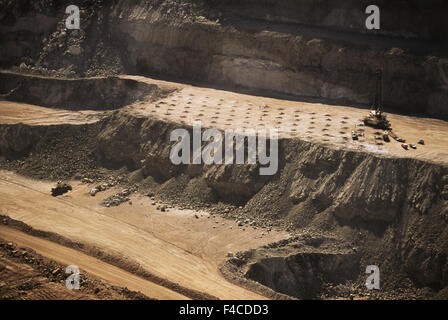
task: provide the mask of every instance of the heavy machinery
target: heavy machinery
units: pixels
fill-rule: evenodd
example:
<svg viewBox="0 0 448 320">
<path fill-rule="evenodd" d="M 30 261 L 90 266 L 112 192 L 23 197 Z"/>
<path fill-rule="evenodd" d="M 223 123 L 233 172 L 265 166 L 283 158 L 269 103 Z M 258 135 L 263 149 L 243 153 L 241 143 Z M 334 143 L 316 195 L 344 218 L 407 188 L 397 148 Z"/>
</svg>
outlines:
<svg viewBox="0 0 448 320">
<path fill-rule="evenodd" d="M 377 68 L 376 74 L 377 78 L 376 87 L 376 91 L 375 100 L 370 112 L 368 116 L 363 119 L 364 125 L 372 127 L 378 129 L 386 130 L 390 130 L 391 128 L 390 122 L 387 119 L 386 115 L 383 114 L 382 110 L 383 106 L 382 87 L 382 70 Z"/>
</svg>

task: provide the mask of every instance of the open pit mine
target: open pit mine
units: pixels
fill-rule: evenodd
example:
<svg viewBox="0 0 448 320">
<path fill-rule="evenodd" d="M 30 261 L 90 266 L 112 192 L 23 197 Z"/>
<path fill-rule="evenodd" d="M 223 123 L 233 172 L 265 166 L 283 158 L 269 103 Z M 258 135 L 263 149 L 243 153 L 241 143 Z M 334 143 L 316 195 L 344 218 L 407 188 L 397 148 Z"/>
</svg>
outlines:
<svg viewBox="0 0 448 320">
<path fill-rule="evenodd" d="M 0 0 L 0 300 L 30 299 L 47 300 L 69 299 L 246 300 L 409 300 L 448 299 L 448 26 L 446 1 L 379 1 L 349 0 L 241 0 L 138 0 L 20 1 Z M 188 314 L 201 311 L 190 306 L 180 310 Z"/>
</svg>

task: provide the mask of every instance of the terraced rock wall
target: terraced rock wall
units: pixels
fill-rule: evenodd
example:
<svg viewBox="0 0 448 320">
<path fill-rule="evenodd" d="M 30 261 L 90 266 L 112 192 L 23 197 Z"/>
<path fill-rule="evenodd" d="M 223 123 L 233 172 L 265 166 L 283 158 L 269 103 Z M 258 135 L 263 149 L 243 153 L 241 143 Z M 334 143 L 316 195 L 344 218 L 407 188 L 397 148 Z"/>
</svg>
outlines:
<svg viewBox="0 0 448 320">
<path fill-rule="evenodd" d="M 121 112 L 116 113 L 94 125 L 74 127 L 38 127 L 19 125 L 0 125 L 0 155 L 12 158 L 16 154 L 21 155 L 27 168 L 27 156 L 40 157 L 44 154 L 57 164 L 56 151 L 48 152 L 48 146 L 58 151 L 57 143 L 76 148 L 65 141 L 76 136 L 77 141 L 86 135 L 82 132 L 95 131 L 80 147 L 89 146 L 88 156 L 100 167 L 115 168 L 126 167 L 131 171 L 139 170 L 142 179 L 150 179 L 158 185 L 158 194 L 174 201 L 204 205 L 215 204 L 220 201 L 242 206 L 230 215 L 248 217 L 260 224 L 278 225 L 289 230 L 314 230 L 320 234 L 331 233 L 341 235 L 341 244 L 356 243 L 357 257 L 382 264 L 391 274 L 399 270 L 408 275 L 417 286 L 427 286 L 439 290 L 448 285 L 448 238 L 448 168 L 442 165 L 404 158 L 387 158 L 368 153 L 339 150 L 298 140 L 281 140 L 279 144 L 280 161 L 278 174 L 270 177 L 260 177 L 257 165 L 173 165 L 169 158 L 170 150 L 174 143 L 169 141 L 170 132 L 179 125 L 152 119 L 135 117 Z M 252 277 L 270 286 L 270 281 L 262 280 L 269 275 L 260 275 Z M 81 161 L 75 161 L 73 174 Z M 272 283 L 272 287 L 277 289 L 278 283 Z M 56 170 L 56 164 L 50 170 Z"/>
<path fill-rule="evenodd" d="M 102 78 L 78 79 L 57 79 L 33 77 L 24 75 L 8 73 L 0 73 L 0 95 L 5 99 L 12 101 L 39 105 L 46 107 L 73 110 L 111 110 L 120 108 L 146 98 L 151 95 L 156 95 L 161 94 L 161 90 L 155 85 L 147 85 L 140 82 L 129 79 L 121 79 L 116 77 Z"/>
<path fill-rule="evenodd" d="M 196 81 L 236 89 L 253 89 L 256 94 L 267 95 L 287 94 L 330 102 L 370 106 L 374 100 L 376 68 L 384 68 L 384 108 L 408 114 L 416 113 L 439 118 L 448 119 L 448 93 L 446 51 L 435 42 L 429 42 L 423 39 L 437 39 L 444 34 L 446 19 L 438 19 L 444 5 L 441 1 L 423 2 L 384 2 L 384 32 L 398 37 L 360 32 L 365 20 L 363 3 L 332 1 L 283 1 L 279 2 L 267 1 L 226 2 L 215 5 L 186 1 L 165 1 L 118 1 L 92 4 L 88 1 L 80 3 L 83 27 L 75 31 L 65 30 L 63 2 L 54 7 L 51 13 L 29 14 L 1 26 L 4 34 L 25 35 L 20 51 L 10 36 L 4 38 L 2 65 L 6 67 L 19 63 L 16 52 L 23 52 L 27 69 L 59 72 L 71 76 L 116 73 L 140 74 L 189 81 Z M 407 29 L 416 40 L 405 40 Z M 33 24 L 40 25 L 43 20 L 41 28 L 33 30 Z M 27 52 L 25 47 L 34 47 L 33 51 Z"/>
</svg>

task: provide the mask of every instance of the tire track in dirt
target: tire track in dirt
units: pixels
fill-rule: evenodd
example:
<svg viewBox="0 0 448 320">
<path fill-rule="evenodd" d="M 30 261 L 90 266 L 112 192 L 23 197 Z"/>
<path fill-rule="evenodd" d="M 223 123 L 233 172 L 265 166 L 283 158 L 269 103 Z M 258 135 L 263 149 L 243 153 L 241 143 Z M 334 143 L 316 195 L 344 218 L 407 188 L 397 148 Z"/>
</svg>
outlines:
<svg viewBox="0 0 448 320">
<path fill-rule="evenodd" d="M 263 299 L 264 297 L 226 281 L 214 265 L 171 244 L 156 238 L 151 234 L 135 227 L 109 217 L 100 215 L 95 211 L 81 207 L 67 201 L 61 200 L 1 178 L 0 183 L 0 209 L 9 217 L 22 221 L 34 228 L 41 230 L 55 233 L 75 241 L 98 247 L 124 259 L 135 262 L 156 276 L 173 282 L 190 289 L 206 293 L 222 299 Z"/>
<path fill-rule="evenodd" d="M 79 267 L 81 273 L 85 271 L 115 286 L 127 287 L 129 290 L 138 291 L 150 297 L 158 299 L 167 299 L 184 300 L 188 298 L 176 292 L 141 278 L 119 268 L 70 248 L 60 245 L 50 241 L 29 235 L 17 230 L 4 226 L 0 226 L 0 237 L 7 241 L 13 242 L 20 246 L 24 247 L 31 248 L 38 253 L 63 265 L 75 265 Z"/>
</svg>

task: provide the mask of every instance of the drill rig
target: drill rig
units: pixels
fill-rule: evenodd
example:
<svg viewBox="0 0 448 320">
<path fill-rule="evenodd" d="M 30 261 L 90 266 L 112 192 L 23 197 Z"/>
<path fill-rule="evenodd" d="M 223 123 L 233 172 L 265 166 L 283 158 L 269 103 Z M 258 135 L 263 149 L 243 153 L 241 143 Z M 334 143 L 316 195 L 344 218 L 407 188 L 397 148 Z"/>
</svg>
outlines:
<svg viewBox="0 0 448 320">
<path fill-rule="evenodd" d="M 377 69 L 376 74 L 376 91 L 375 100 L 370 112 L 368 116 L 363 119 L 364 124 L 377 129 L 390 130 L 391 128 L 390 122 L 387 119 L 386 115 L 384 115 L 382 111 L 383 105 L 382 87 L 383 87 L 382 73 L 382 69 Z"/>
</svg>

